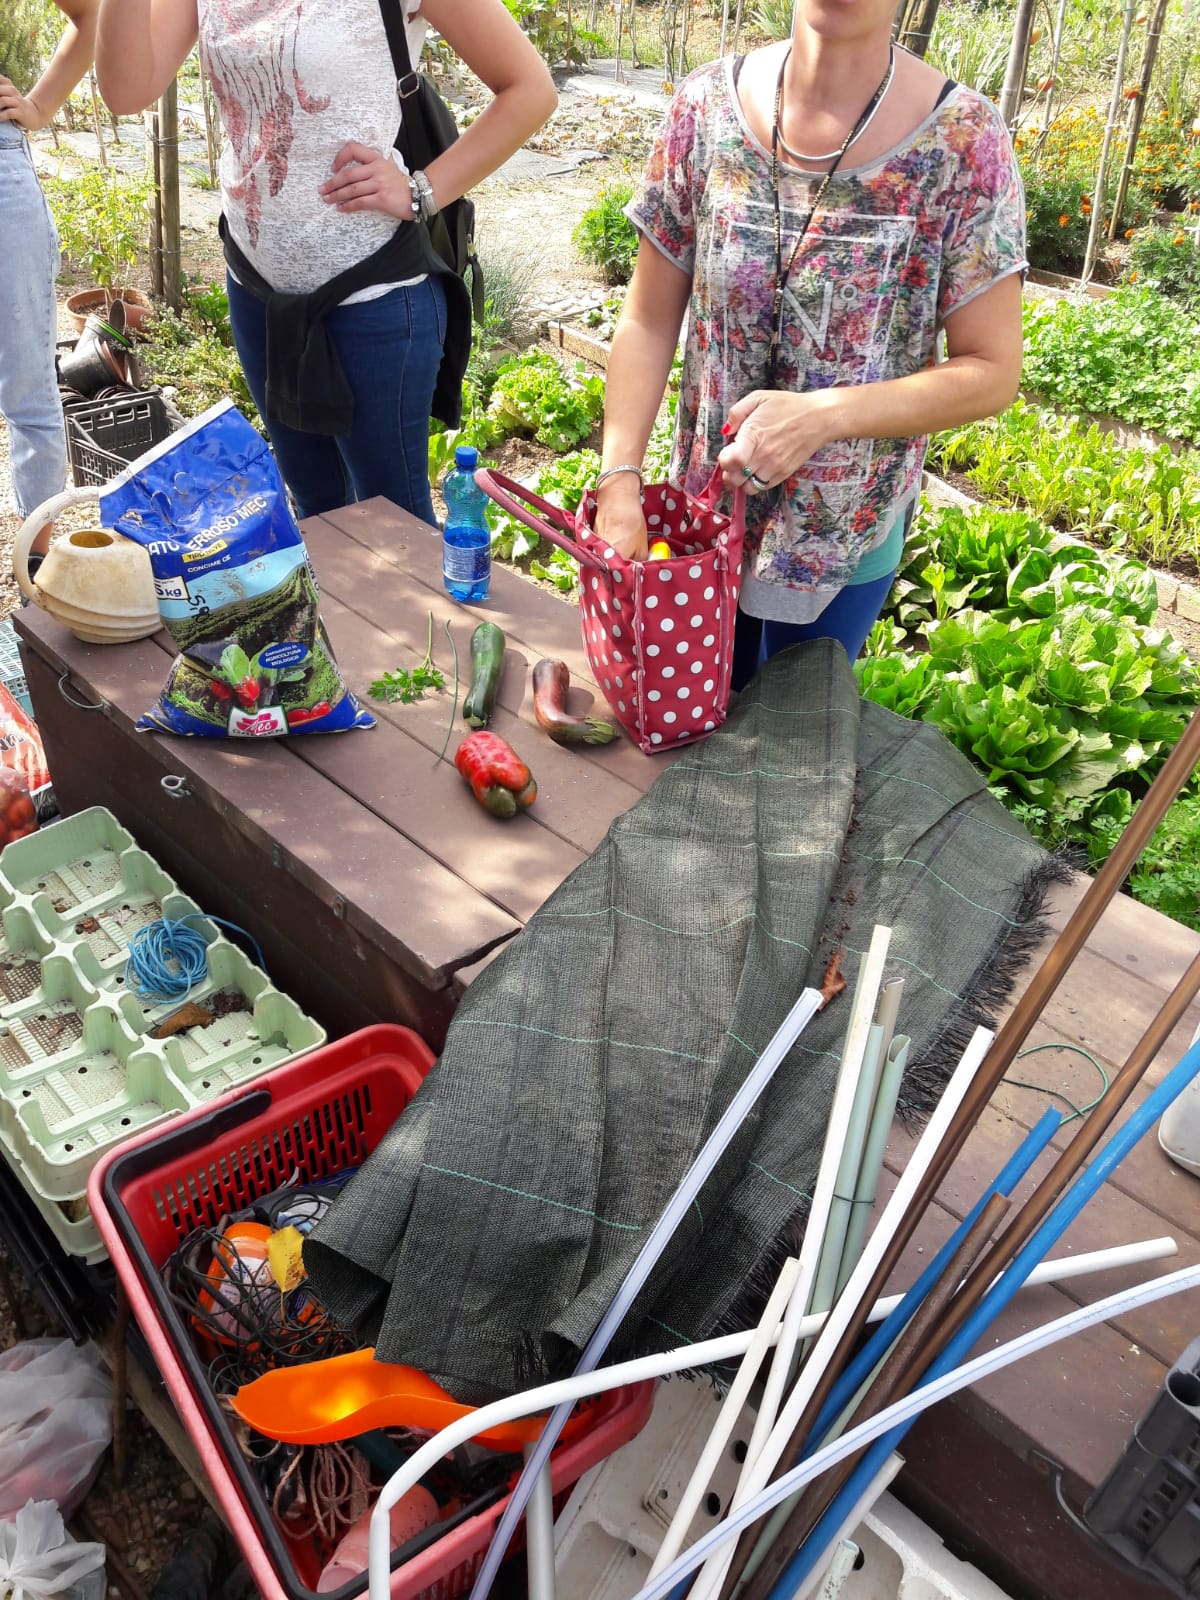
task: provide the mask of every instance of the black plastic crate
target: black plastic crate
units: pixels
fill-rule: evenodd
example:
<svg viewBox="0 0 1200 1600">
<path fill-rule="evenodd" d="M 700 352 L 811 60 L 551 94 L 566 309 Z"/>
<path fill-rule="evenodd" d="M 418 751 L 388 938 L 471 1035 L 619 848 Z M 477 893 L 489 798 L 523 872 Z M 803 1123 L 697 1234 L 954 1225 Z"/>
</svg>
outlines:
<svg viewBox="0 0 1200 1600">
<path fill-rule="evenodd" d="M 1200 1341 L 1194 1340 L 1168 1373 L 1162 1393 L 1136 1429 L 1123 1454 L 1086 1506 L 1083 1516 L 1092 1530 L 1131 1564 L 1157 1579 L 1164 1588 L 1184 1600 L 1200 1596 Z"/>
<path fill-rule="evenodd" d="M 70 404 L 65 409 L 68 456 L 75 486 L 100 486 L 110 481 L 131 461 L 170 434 L 171 426 L 161 394 L 148 391 L 131 393 L 119 399 Z"/>
</svg>

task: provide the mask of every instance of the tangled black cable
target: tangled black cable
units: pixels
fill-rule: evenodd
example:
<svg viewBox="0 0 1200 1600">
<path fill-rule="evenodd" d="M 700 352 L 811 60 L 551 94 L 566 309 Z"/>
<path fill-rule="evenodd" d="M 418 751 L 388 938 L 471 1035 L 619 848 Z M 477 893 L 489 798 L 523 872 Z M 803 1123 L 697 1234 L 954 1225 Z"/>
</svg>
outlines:
<svg viewBox="0 0 1200 1600">
<path fill-rule="evenodd" d="M 369 1501 L 372 1480 L 365 1460 L 343 1444 L 300 1446 L 270 1439 L 244 1426 L 228 1402 L 238 1389 L 268 1371 L 330 1357 L 357 1348 L 358 1342 L 337 1324 L 303 1281 L 287 1291 L 278 1286 L 266 1260 L 242 1258 L 235 1240 L 226 1236 L 227 1217 L 216 1227 L 196 1229 L 178 1247 L 161 1270 L 165 1290 L 188 1327 L 198 1352 L 208 1360 L 206 1375 L 225 1412 L 239 1448 L 252 1469 L 277 1520 L 294 1535 L 311 1534 L 327 1552 L 341 1532 L 353 1524 Z"/>
<path fill-rule="evenodd" d="M 327 1358 L 356 1348 L 356 1341 L 335 1322 L 304 1281 L 285 1291 L 275 1281 L 266 1262 L 244 1260 L 222 1225 L 191 1232 L 167 1261 L 161 1273 L 168 1297 L 211 1356 L 210 1381 L 217 1394 L 229 1394 L 267 1371 Z"/>
</svg>

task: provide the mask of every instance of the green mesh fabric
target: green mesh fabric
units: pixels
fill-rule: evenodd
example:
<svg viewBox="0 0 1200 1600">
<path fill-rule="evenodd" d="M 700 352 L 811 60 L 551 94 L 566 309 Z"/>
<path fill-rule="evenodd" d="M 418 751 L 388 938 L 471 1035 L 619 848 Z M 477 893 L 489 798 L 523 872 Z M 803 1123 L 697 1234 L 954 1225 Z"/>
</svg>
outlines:
<svg viewBox="0 0 1200 1600">
<path fill-rule="evenodd" d="M 617 1335 L 612 1360 L 704 1337 L 748 1317 L 788 1237 L 801 1228 L 820 1153 L 855 977 L 877 922 L 893 928 L 887 976 L 905 979 L 900 1028 L 913 1039 L 902 1110 L 915 1116 L 931 1108 L 973 1027 L 994 1009 L 1041 929 L 1035 919 L 1044 887 L 1060 870 L 988 794 L 976 771 L 937 731 L 861 701 L 841 647 L 821 640 L 778 655 L 739 698 L 725 727 L 678 758 L 468 989 L 431 1077 L 307 1244 L 304 1257 L 316 1291 L 339 1317 L 357 1326 L 384 1359 L 414 1364 L 472 1403 L 572 1367 L 659 1214 L 746 1073 L 806 984 L 818 986 L 835 951 L 851 988 L 812 1022 L 718 1166 Z"/>
</svg>

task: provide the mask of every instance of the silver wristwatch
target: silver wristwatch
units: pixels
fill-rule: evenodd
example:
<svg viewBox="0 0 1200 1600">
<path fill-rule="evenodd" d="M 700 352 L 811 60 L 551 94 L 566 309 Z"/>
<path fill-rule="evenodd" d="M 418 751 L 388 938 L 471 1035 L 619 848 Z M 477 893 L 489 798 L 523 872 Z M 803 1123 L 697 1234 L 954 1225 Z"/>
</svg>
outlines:
<svg viewBox="0 0 1200 1600">
<path fill-rule="evenodd" d="M 431 183 L 423 171 L 417 170 L 409 174 L 410 184 L 417 218 L 423 222 L 429 222 L 437 214 L 439 209 Z"/>
</svg>

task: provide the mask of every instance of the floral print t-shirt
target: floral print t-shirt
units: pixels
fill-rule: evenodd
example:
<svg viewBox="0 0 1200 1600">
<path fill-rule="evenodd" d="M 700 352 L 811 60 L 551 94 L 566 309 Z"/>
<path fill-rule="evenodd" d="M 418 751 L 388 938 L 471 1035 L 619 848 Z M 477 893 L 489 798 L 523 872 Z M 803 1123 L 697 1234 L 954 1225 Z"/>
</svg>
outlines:
<svg viewBox="0 0 1200 1600">
<path fill-rule="evenodd" d="M 1024 265 L 1024 193 L 1009 137 L 994 107 L 981 96 L 958 85 L 904 142 L 863 167 L 837 171 L 788 274 L 775 387 L 798 392 L 907 376 L 931 364 L 938 331 L 946 316 Z M 639 231 L 693 279 L 671 478 L 693 494 L 704 489 L 723 443 L 722 426 L 734 401 L 766 383 L 776 273 L 770 157 L 744 121 L 729 58 L 696 71 L 680 86 L 662 124 L 629 214 Z M 747 498 L 747 575 L 758 583 L 827 600 L 851 579 L 862 555 L 884 538 L 897 510 L 916 493 L 927 440 L 917 439 L 843 439 L 821 449 L 777 490 Z M 786 265 L 820 178 L 780 165 L 783 260 Z M 769 616 L 769 606 L 746 607 Z"/>
</svg>

